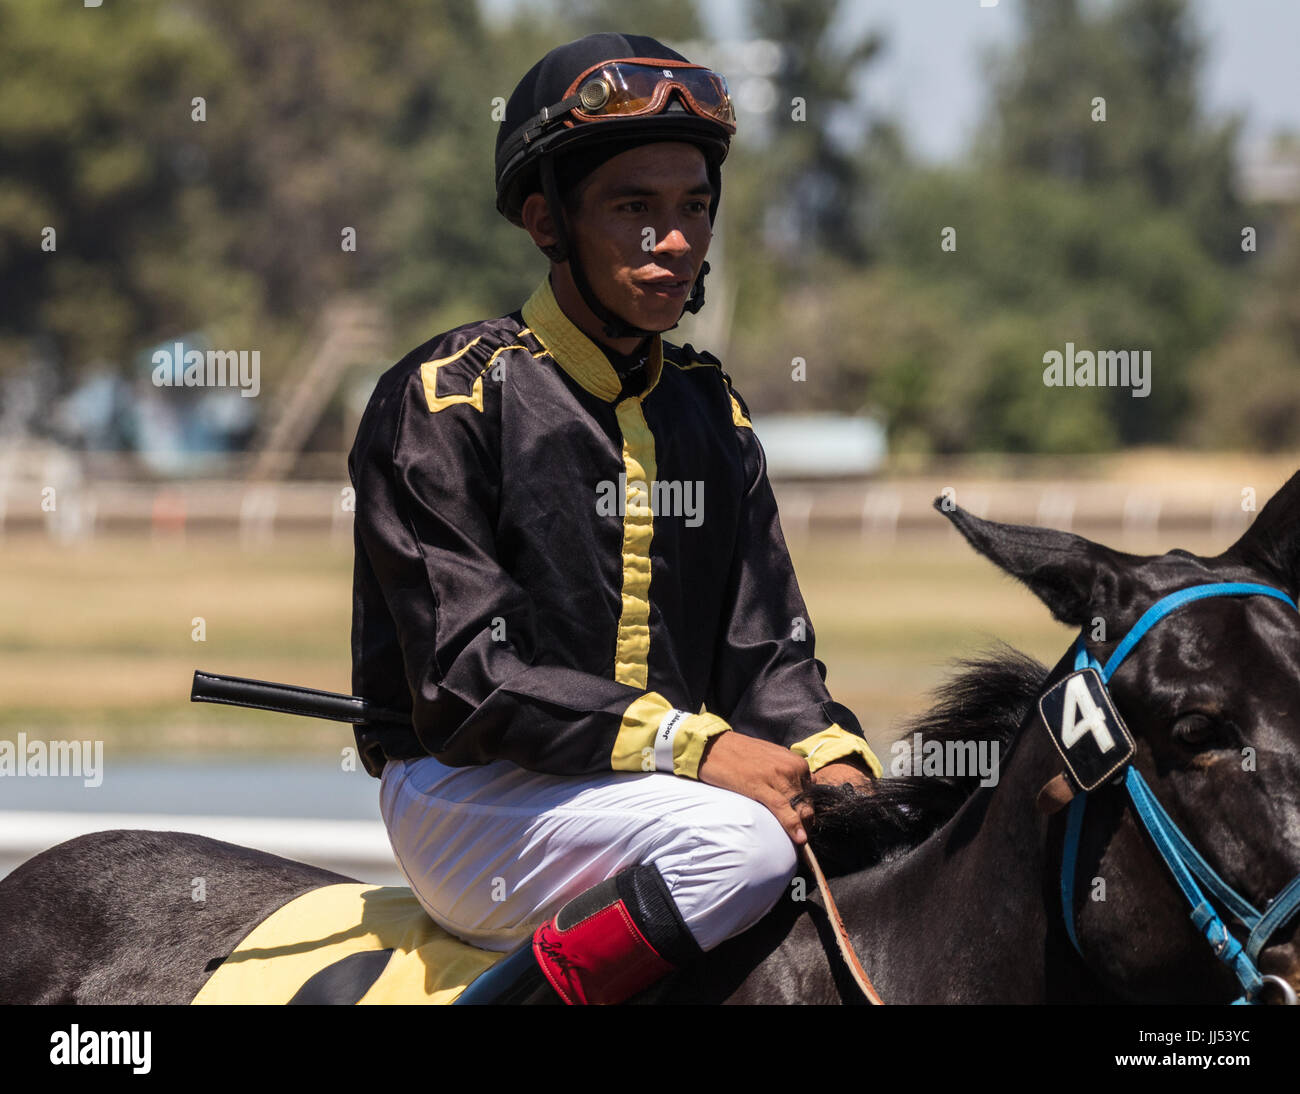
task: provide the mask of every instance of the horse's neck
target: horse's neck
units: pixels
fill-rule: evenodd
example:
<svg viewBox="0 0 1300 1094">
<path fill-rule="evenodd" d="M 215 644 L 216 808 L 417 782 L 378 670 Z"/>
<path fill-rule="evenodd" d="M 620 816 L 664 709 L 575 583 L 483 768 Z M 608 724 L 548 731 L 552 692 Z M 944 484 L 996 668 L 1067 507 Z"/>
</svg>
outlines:
<svg viewBox="0 0 1300 1094">
<path fill-rule="evenodd" d="M 1059 959 L 1060 937 L 1044 900 L 1044 875 L 1049 858 L 1043 820 L 1034 809 L 1035 792 L 1053 774 L 1053 760 L 1042 742 L 1033 738 L 1021 741 L 1006 765 L 1000 785 L 977 791 L 945 826 L 913 851 L 839 883 L 836 896 L 871 977 L 886 1002 L 1036 1002 L 1048 998 L 1047 961 Z"/>
</svg>

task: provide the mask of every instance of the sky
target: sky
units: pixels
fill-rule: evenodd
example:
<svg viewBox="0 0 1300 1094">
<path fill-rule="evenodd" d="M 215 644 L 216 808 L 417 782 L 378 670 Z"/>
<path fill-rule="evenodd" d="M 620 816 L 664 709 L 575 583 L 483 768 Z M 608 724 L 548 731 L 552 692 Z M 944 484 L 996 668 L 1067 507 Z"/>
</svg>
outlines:
<svg viewBox="0 0 1300 1094">
<path fill-rule="evenodd" d="M 1002 0 L 994 7 L 981 7 L 979 0 L 851 0 L 846 29 L 858 34 L 873 27 L 886 33 L 886 50 L 865 88 L 871 104 L 903 121 L 911 148 L 929 161 L 957 158 L 970 141 L 973 128 L 988 104 L 980 57 L 988 47 L 1013 45 L 1019 29 L 1018 4 Z M 1293 0 L 1194 0 L 1191 6 L 1207 44 L 1204 104 L 1211 114 L 1242 112 L 1247 122 L 1243 138 L 1246 143 L 1263 140 L 1281 128 L 1300 133 L 1300 5 Z M 744 7 L 735 0 L 729 0 L 735 10 Z"/>
</svg>

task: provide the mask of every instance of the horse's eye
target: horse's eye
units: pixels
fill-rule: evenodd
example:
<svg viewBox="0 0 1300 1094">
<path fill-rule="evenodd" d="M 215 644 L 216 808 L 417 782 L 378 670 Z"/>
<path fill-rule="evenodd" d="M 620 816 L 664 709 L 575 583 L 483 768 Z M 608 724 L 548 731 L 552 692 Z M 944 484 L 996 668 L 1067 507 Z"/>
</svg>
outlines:
<svg viewBox="0 0 1300 1094">
<path fill-rule="evenodd" d="M 1173 727 L 1173 738 L 1183 746 L 1193 750 L 1203 750 L 1214 746 L 1220 735 L 1216 722 L 1208 716 L 1200 713 L 1193 713 L 1178 718 Z"/>
</svg>

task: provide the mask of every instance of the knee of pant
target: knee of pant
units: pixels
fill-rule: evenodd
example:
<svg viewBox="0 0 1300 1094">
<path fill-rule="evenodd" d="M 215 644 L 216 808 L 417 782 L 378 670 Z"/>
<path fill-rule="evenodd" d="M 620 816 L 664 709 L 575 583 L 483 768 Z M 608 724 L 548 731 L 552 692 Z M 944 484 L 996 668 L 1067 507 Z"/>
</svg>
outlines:
<svg viewBox="0 0 1300 1094">
<path fill-rule="evenodd" d="M 741 858 L 745 886 L 758 897 L 770 898 L 770 904 L 775 902 L 796 871 L 798 863 L 796 850 L 787 832 L 771 812 L 760 803 L 745 800 L 739 822 L 729 826 L 728 843 Z"/>
</svg>

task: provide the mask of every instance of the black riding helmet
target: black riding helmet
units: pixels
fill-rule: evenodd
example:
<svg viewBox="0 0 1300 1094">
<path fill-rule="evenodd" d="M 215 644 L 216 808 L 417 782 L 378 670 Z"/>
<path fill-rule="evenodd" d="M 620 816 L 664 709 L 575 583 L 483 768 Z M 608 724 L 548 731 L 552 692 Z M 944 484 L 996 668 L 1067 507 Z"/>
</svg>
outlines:
<svg viewBox="0 0 1300 1094">
<path fill-rule="evenodd" d="M 560 195 L 561 182 L 573 184 L 609 158 L 633 147 L 658 141 L 680 141 L 694 144 L 703 153 L 713 194 L 708 211 L 712 224 L 720 201 L 721 170 L 735 126 L 725 81 L 648 36 L 605 33 L 591 35 L 549 51 L 520 81 L 508 101 L 496 144 L 497 209 L 513 223 L 522 227 L 521 208 L 528 193 L 542 191 L 559 234 L 558 244 L 547 252 L 556 262 L 568 259 L 575 284 L 609 337 L 642 337 L 654 333 L 635 326 L 609 311 L 590 288 L 570 241 Z M 614 88 L 598 69 L 604 62 L 625 61 L 647 79 L 661 77 L 668 90 L 642 102 L 625 87 Z M 684 308 L 694 313 L 702 306 L 705 262 Z M 672 81 L 688 79 L 705 92 L 695 101 Z"/>
</svg>

